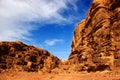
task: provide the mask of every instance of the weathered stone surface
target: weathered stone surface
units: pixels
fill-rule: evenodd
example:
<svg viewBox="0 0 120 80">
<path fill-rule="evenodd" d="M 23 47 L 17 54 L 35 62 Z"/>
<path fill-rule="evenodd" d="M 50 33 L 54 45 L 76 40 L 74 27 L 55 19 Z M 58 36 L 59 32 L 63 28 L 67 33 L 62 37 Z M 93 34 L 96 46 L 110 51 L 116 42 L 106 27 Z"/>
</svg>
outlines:
<svg viewBox="0 0 120 80">
<path fill-rule="evenodd" d="M 94 71 L 106 70 L 111 70 L 120 69 L 120 32 L 120 0 L 93 0 L 91 7 L 87 15 L 86 19 L 80 22 L 76 28 L 74 32 L 74 34 L 72 42 L 72 51 L 69 57 L 69 60 L 71 64 L 81 64 L 81 67 L 85 67 L 85 68 L 81 70 L 86 71 Z"/>
<path fill-rule="evenodd" d="M 46 50 L 41 49 L 33 46 L 27 45 L 19 41 L 15 41 L 17 42 L 0 42 L 0 71 L 6 70 L 5 71 L 9 70 L 10 72 L 10 70 L 15 71 L 36 71 L 47 72 L 51 72 L 51 70 L 57 67 L 60 61 L 57 57 L 54 56 Z"/>
</svg>

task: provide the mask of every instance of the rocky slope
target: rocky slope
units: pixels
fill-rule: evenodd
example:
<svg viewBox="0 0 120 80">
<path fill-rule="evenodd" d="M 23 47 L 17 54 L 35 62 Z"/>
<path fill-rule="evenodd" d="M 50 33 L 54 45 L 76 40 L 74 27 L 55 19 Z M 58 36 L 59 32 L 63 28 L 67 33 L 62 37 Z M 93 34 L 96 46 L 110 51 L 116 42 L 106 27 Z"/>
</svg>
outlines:
<svg viewBox="0 0 120 80">
<path fill-rule="evenodd" d="M 90 8 L 88 13 L 86 19 L 81 21 L 76 28 L 74 32 L 74 34 L 72 42 L 72 51 L 69 57 L 70 64 L 80 65 L 79 66 L 77 70 L 82 71 L 94 71 L 111 70 L 119 70 L 120 68 L 120 0 L 93 0 L 93 1 Z"/>
<path fill-rule="evenodd" d="M 15 41 L 17 42 L 0 42 L 0 71 L 11 71 L 9 70 L 14 71 L 36 71 L 47 72 L 51 72 L 51 70 L 57 67 L 60 61 L 58 58 L 54 56 L 46 50 L 40 49 L 33 46 L 30 46 L 23 43 L 19 41 Z"/>
</svg>

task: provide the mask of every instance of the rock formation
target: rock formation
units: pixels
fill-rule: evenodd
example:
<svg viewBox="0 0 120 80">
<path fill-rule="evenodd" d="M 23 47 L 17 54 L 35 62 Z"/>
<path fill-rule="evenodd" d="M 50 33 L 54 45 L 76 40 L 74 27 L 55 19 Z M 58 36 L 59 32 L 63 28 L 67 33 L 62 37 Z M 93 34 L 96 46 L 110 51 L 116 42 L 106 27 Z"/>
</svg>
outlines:
<svg viewBox="0 0 120 80">
<path fill-rule="evenodd" d="M 57 67 L 60 61 L 57 57 L 54 56 L 46 50 L 45 50 L 38 48 L 37 48 L 33 46 L 29 46 L 19 41 L 15 41 L 17 42 L 0 42 L 0 71 L 11 71 L 9 70 L 16 71 L 29 71 L 27 72 L 36 71 L 47 72 L 51 72 L 51 70 Z"/>
<path fill-rule="evenodd" d="M 94 71 L 113 70 L 119 70 L 120 68 L 120 0 L 93 0 L 93 1 L 90 8 L 88 13 L 86 19 L 81 21 L 76 28 L 74 32 L 74 34 L 71 47 L 72 47 L 71 53 L 68 60 L 66 61 L 59 60 L 59 59 L 51 54 L 46 50 L 41 49 L 33 46 L 29 46 L 19 41 L 13 42 L 0 42 L 0 71 L 6 71 L 10 70 L 21 71 L 32 71 L 51 72 L 58 73 L 69 72 L 67 73 L 78 71 Z"/>
<path fill-rule="evenodd" d="M 74 34 L 72 42 L 72 49 L 71 53 L 69 57 L 70 64 L 74 64 L 79 65 L 81 66 L 77 69 L 80 71 L 95 71 L 112 70 L 116 70 L 120 69 L 120 0 L 93 0 L 93 1 L 90 8 L 88 13 L 86 19 L 81 21 L 76 28 L 74 32 Z"/>
</svg>

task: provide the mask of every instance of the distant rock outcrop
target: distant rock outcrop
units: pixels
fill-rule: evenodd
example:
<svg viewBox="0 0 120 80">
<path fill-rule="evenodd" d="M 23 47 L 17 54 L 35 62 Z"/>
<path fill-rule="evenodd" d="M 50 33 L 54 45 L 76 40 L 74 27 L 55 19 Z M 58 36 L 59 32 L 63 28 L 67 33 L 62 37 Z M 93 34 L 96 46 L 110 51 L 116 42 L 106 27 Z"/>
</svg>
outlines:
<svg viewBox="0 0 120 80">
<path fill-rule="evenodd" d="M 69 60 L 71 64 L 76 64 L 81 66 L 77 69 L 80 71 L 95 71 L 112 70 L 116 70 L 120 69 L 120 0 L 93 0 L 91 7 L 87 15 L 86 19 L 80 22 L 76 28 L 74 34 L 72 42 L 72 51 L 69 57 Z"/>
<path fill-rule="evenodd" d="M 57 67 L 60 61 L 59 59 L 51 54 L 46 50 L 45 50 L 38 48 L 37 48 L 33 46 L 29 46 L 19 41 L 15 41 L 17 42 L 0 42 L 0 71 L 11 71 L 9 70 L 14 71 L 29 71 L 27 72 L 36 71 L 47 72 L 51 72 L 51 70 Z"/>
</svg>

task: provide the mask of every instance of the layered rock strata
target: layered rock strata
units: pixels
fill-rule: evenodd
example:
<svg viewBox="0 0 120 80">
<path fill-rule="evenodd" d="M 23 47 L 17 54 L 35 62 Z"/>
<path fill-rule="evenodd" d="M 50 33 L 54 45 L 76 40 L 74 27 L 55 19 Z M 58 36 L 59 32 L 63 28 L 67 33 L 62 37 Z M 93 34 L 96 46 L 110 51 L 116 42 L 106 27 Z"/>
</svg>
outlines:
<svg viewBox="0 0 120 80">
<path fill-rule="evenodd" d="M 77 64 L 81 65 L 78 70 L 83 71 L 102 71 L 107 69 L 108 70 L 116 70 L 120 69 L 120 0 L 93 0 L 93 1 L 87 15 L 86 19 L 81 21 L 76 28 L 74 32 L 74 34 L 72 42 L 72 51 L 69 57 L 69 60 L 71 64 Z"/>
</svg>

